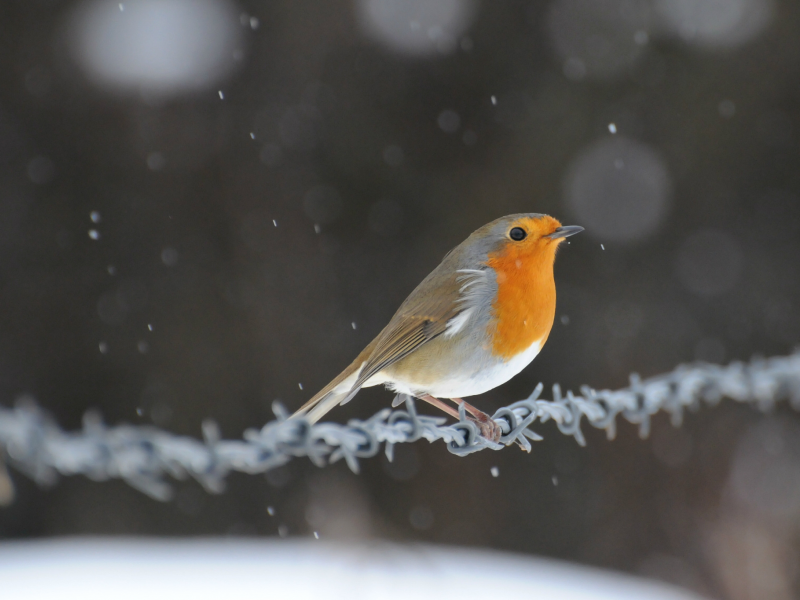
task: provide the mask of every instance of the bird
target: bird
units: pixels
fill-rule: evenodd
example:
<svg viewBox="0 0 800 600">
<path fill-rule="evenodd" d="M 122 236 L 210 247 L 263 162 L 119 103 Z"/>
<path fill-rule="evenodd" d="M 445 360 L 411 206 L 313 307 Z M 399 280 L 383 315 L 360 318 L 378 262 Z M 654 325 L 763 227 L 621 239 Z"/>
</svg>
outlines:
<svg viewBox="0 0 800 600">
<path fill-rule="evenodd" d="M 314 423 L 336 406 L 347 403 L 363 388 L 382 384 L 399 395 L 406 394 L 426 402 L 459 419 L 457 407 L 463 404 L 467 418 L 477 425 L 482 436 L 496 443 L 501 436 L 501 427 L 486 414 L 463 399 L 490 391 L 514 377 L 538 355 L 549 336 L 555 318 L 556 298 L 554 263 L 557 249 L 566 238 L 584 230 L 579 226 L 564 226 L 552 216 L 536 213 L 521 213 L 501 217 L 477 229 L 466 240 L 446 254 L 442 261 L 410 294 L 384 328 L 347 368 L 298 409 L 293 415 Z"/>
</svg>

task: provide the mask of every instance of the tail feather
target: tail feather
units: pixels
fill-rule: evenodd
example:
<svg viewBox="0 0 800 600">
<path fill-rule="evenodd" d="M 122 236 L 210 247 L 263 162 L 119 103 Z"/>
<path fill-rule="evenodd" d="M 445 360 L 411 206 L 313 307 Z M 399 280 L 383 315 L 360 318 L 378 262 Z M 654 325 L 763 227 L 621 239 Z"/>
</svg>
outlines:
<svg viewBox="0 0 800 600">
<path fill-rule="evenodd" d="M 343 404 L 350 400 L 360 389 L 360 387 L 353 389 L 349 389 L 342 392 L 331 391 L 320 399 L 313 408 L 312 408 L 305 414 L 305 418 L 311 423 L 315 423 L 323 416 L 332 409 L 339 405 Z"/>
<path fill-rule="evenodd" d="M 361 385 L 356 385 L 362 367 L 371 353 L 375 342 L 373 341 L 346 369 L 296 411 L 293 416 L 303 416 L 312 423 L 316 422 L 329 411 L 338 405 L 346 403 L 361 389 Z"/>
</svg>

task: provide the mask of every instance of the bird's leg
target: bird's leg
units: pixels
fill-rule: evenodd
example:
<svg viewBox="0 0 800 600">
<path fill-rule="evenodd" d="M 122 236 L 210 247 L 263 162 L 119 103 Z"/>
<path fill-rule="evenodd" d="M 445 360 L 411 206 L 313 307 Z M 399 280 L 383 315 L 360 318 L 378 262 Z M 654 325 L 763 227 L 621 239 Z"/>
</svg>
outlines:
<svg viewBox="0 0 800 600">
<path fill-rule="evenodd" d="M 472 415 L 477 419 L 481 420 L 485 419 L 489 419 L 488 415 L 470 404 L 464 400 L 460 398 L 452 398 L 451 401 L 458 405 L 463 405 L 466 411 Z"/>
<path fill-rule="evenodd" d="M 494 442 L 498 442 L 503 432 L 499 425 L 486 414 L 471 405 L 463 400 L 455 398 L 450 400 L 457 404 L 463 404 L 467 412 L 471 415 L 469 419 L 477 424 L 482 436 Z M 461 419 L 458 411 L 441 400 L 428 394 L 418 396 L 418 398 L 436 407 L 457 419 Z"/>
<path fill-rule="evenodd" d="M 473 418 L 479 427 L 482 435 L 491 441 L 498 442 L 502 434 L 502 430 L 499 424 L 492 419 L 489 415 L 481 411 L 462 399 L 458 398 L 452 398 L 451 401 L 458 405 L 463 405 L 465 409 Z"/>
<path fill-rule="evenodd" d="M 488 427 L 496 426 L 496 430 L 490 434 L 497 437 L 491 437 L 484 433 L 484 436 L 493 441 L 498 442 L 502 434 L 502 428 L 489 416 L 462 399 L 450 399 L 457 404 L 463 404 L 467 412 L 474 416 L 479 425 L 485 421 L 481 420 L 485 418 L 488 422 Z M 522 450 L 526 450 L 522 443 L 517 440 L 517 443 Z"/>
<path fill-rule="evenodd" d="M 453 417 L 459 420 L 459 415 L 458 411 L 441 400 L 434 397 L 428 394 L 417 396 L 419 399 L 424 401 L 438 408 Z"/>
</svg>

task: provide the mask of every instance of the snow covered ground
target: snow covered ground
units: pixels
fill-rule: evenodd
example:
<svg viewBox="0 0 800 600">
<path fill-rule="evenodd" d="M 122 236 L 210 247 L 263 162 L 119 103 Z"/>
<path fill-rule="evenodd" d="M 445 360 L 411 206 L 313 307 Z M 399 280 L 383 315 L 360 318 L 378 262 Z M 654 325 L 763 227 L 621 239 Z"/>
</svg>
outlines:
<svg viewBox="0 0 800 600">
<path fill-rule="evenodd" d="M 30 600 L 54 598 L 65 600 L 190 599 L 194 600 L 251 598 L 268 599 L 414 599 L 466 597 L 534 598 L 538 600 L 643 600 L 700 600 L 697 595 L 659 583 L 551 560 L 494 552 L 419 545 L 394 545 L 382 543 L 351 545 L 312 540 L 186 539 L 68 538 L 51 540 L 0 543 L 0 578 L 3 600 Z"/>
</svg>

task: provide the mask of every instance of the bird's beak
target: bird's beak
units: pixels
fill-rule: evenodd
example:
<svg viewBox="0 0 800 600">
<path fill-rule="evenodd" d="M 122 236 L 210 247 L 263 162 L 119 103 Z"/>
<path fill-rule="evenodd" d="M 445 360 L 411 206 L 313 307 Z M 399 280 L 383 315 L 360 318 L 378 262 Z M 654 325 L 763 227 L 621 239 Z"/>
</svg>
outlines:
<svg viewBox="0 0 800 600">
<path fill-rule="evenodd" d="M 584 228 L 580 226 L 563 226 L 558 228 L 552 233 L 548 235 L 544 236 L 553 239 L 566 238 L 581 232 L 584 231 Z"/>
</svg>

